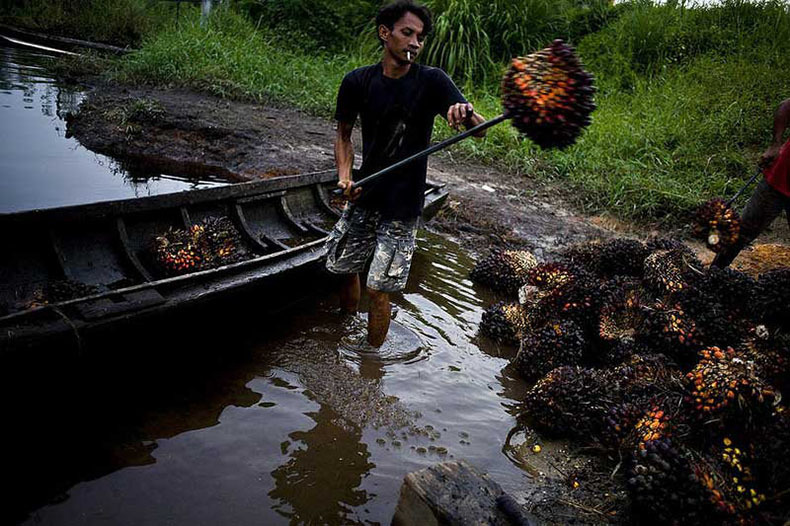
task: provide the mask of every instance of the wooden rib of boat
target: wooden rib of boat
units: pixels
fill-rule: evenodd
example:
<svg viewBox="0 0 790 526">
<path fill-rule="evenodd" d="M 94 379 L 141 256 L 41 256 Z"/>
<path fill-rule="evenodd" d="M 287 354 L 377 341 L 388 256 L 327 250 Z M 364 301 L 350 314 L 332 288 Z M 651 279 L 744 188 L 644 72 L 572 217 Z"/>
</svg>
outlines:
<svg viewBox="0 0 790 526">
<path fill-rule="evenodd" d="M 336 183 L 335 171 L 324 171 L 178 193 L 0 215 L 0 238 L 4 249 L 0 255 L 0 354 L 33 346 L 44 337 L 48 341 L 59 334 L 78 336 L 85 330 L 207 299 L 265 280 L 276 280 L 301 269 L 320 268 L 325 255 L 324 240 L 340 213 L 330 194 Z M 225 265 L 177 275 L 163 275 L 151 258 L 151 247 L 155 239 L 173 229 L 186 229 L 209 218 L 225 218 L 231 221 L 245 258 Z M 428 183 L 423 220 L 431 219 L 449 195 L 442 185 Z M 52 284 L 66 284 L 66 298 L 49 299 L 41 294 Z"/>
</svg>

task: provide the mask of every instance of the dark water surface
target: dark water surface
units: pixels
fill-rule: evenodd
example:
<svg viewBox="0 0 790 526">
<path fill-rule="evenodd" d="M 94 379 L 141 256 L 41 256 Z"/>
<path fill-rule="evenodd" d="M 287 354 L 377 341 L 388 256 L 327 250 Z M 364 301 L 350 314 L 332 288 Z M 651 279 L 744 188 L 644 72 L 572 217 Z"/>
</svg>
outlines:
<svg viewBox="0 0 790 526">
<path fill-rule="evenodd" d="M 60 84 L 48 69 L 52 67 L 53 53 L 8 46 L 0 41 L 0 213 L 61 206 L 174 192 L 224 184 L 220 178 L 191 179 L 172 174 L 148 173 L 144 170 L 130 171 L 122 162 L 90 151 L 80 145 L 75 138 L 66 138 L 66 114 L 76 111 L 85 94 L 82 87 Z"/>
<path fill-rule="evenodd" d="M 16 486 L 22 497 L 15 500 L 25 524 L 188 524 L 192 525 L 345 524 L 390 524 L 404 474 L 445 460 L 464 459 L 485 470 L 507 490 L 517 494 L 529 477 L 501 451 L 509 430 L 515 426 L 514 407 L 526 388 L 504 368 L 513 351 L 487 347 L 476 340 L 477 325 L 487 299 L 466 278 L 473 262 L 452 243 L 435 234 L 421 233 L 407 290 L 397 300 L 399 322 L 419 335 L 426 345 L 419 353 L 400 356 L 394 347 L 384 361 L 374 354 L 357 354 L 340 349 L 339 340 L 354 323 L 333 311 L 334 297 L 314 297 L 277 318 L 256 314 L 249 304 L 237 306 L 246 313 L 237 317 L 230 309 L 218 324 L 196 323 L 185 338 L 138 334 L 136 371 L 110 360 L 98 370 L 62 374 L 66 389 L 32 383 L 42 400 L 24 411 L 29 423 L 12 420 L 21 437 L 4 452 L 22 463 L 27 481 Z M 187 357 L 164 369 L 159 358 L 172 354 L 176 347 Z M 116 347 L 100 348 L 100 354 L 111 356 Z"/>
</svg>

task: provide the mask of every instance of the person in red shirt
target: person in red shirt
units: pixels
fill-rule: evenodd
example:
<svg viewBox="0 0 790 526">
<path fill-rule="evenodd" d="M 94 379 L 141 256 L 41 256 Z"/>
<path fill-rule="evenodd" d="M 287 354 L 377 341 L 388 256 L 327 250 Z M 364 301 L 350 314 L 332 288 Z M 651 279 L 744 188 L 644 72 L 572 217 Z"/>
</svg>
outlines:
<svg viewBox="0 0 790 526">
<path fill-rule="evenodd" d="M 737 256 L 742 249 L 762 233 L 784 210 L 790 225 L 790 140 L 783 142 L 783 136 L 790 122 L 790 98 L 780 104 L 775 113 L 774 124 L 773 142 L 763 154 L 760 163 L 763 170 L 764 178 L 758 185 L 741 213 L 741 228 L 738 243 L 716 255 L 712 264 L 721 268 L 727 267 Z"/>
</svg>

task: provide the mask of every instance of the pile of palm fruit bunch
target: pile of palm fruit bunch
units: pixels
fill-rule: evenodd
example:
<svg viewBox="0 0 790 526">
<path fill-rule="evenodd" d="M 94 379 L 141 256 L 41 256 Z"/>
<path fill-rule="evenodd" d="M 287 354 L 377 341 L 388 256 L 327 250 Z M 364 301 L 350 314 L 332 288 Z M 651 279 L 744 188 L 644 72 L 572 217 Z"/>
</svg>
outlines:
<svg viewBox="0 0 790 526">
<path fill-rule="evenodd" d="M 693 222 L 693 235 L 706 243 L 707 248 L 715 252 L 720 252 L 729 247 L 733 246 L 739 239 L 741 220 L 739 214 L 724 200 L 720 198 L 715 198 L 706 202 L 697 209 Z"/>
<path fill-rule="evenodd" d="M 634 514 L 646 524 L 783 524 L 790 511 L 790 468 L 781 458 L 790 444 L 790 417 L 782 404 L 782 394 L 790 387 L 790 269 L 771 270 L 753 278 L 737 270 L 706 267 L 684 243 L 669 239 L 651 239 L 644 243 L 632 240 L 594 241 L 563 249 L 551 260 L 531 267 L 516 299 L 511 293 L 508 302 L 513 327 L 506 342 L 519 348 L 510 364 L 530 384 L 519 419 L 542 434 L 588 442 L 616 463 L 621 461 Z"/>
<path fill-rule="evenodd" d="M 502 98 L 505 114 L 512 119 L 513 126 L 542 148 L 564 148 L 574 143 L 584 128 L 590 124 L 590 114 L 595 108 L 593 78 L 583 67 L 571 46 L 558 39 L 548 47 L 527 56 L 513 59 L 502 80 Z"/>
<path fill-rule="evenodd" d="M 245 258 L 246 254 L 238 231 L 230 220 L 224 217 L 209 217 L 187 229 L 175 229 L 171 227 L 165 234 L 155 237 L 150 250 L 151 257 L 155 266 L 162 275 L 172 276 L 214 268 L 236 262 Z"/>
</svg>

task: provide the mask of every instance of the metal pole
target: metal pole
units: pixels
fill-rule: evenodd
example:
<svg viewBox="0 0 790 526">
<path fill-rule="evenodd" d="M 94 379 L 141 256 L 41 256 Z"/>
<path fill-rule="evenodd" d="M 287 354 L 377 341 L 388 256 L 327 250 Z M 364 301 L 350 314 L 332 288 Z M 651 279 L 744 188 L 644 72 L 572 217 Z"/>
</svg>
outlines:
<svg viewBox="0 0 790 526">
<path fill-rule="evenodd" d="M 751 178 L 730 200 L 728 200 L 726 204 L 728 207 L 732 205 L 737 198 L 760 176 L 762 172 L 762 168 L 758 167 L 755 174 Z"/>
<path fill-rule="evenodd" d="M 383 169 L 360 180 L 352 183 L 351 188 L 354 189 L 370 183 L 378 178 L 402 167 L 410 163 L 443 149 L 479 132 L 502 122 L 509 118 L 508 114 L 503 114 L 495 118 L 480 124 L 464 132 L 431 146 L 426 149 Z M 343 190 L 338 188 L 332 192 L 336 195 L 343 195 Z"/>
</svg>

